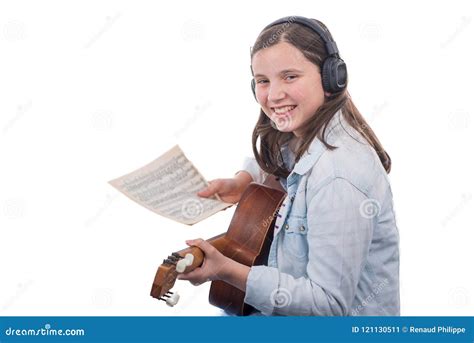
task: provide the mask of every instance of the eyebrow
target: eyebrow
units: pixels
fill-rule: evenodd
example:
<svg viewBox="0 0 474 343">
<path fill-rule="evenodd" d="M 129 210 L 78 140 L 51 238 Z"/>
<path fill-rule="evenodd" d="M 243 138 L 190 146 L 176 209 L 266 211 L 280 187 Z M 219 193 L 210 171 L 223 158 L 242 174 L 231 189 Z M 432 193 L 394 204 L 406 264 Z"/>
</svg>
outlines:
<svg viewBox="0 0 474 343">
<path fill-rule="evenodd" d="M 278 74 L 281 75 L 292 72 L 295 73 L 302 73 L 302 71 L 294 68 L 289 68 L 291 69 L 286 69 L 279 72 Z M 254 78 L 261 77 L 265 77 L 265 75 L 261 74 L 256 74 L 255 73 Z"/>
</svg>

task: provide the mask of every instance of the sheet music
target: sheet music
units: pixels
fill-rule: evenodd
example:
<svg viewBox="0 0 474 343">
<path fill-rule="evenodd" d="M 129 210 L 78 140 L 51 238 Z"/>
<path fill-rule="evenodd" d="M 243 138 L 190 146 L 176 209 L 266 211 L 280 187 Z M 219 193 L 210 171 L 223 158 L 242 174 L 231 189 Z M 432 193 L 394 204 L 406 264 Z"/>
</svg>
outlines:
<svg viewBox="0 0 474 343">
<path fill-rule="evenodd" d="M 212 198 L 200 198 L 196 193 L 206 187 L 208 183 L 193 164 L 187 159 L 180 147 L 176 145 L 160 157 L 143 167 L 130 173 L 108 182 L 114 187 L 131 199 L 143 206 L 158 214 L 184 224 L 191 225 L 196 223 L 227 207 L 233 204 L 223 202 L 216 197 Z"/>
</svg>

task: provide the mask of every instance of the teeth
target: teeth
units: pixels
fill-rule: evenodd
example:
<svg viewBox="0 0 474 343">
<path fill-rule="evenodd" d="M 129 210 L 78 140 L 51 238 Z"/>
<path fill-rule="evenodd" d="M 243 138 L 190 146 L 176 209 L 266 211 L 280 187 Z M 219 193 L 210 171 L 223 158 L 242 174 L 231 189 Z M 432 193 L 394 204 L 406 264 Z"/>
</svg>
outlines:
<svg viewBox="0 0 474 343">
<path fill-rule="evenodd" d="M 284 106 L 286 107 L 274 108 L 274 112 L 278 114 L 281 114 L 286 113 L 290 111 L 296 107 L 297 106 Z"/>
</svg>

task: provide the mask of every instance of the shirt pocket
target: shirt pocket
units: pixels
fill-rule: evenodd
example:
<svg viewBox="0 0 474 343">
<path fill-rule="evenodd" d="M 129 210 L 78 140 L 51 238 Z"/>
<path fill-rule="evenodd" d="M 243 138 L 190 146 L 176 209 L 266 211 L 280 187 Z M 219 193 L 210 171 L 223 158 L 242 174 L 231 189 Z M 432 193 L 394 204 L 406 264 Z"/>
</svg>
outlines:
<svg viewBox="0 0 474 343">
<path fill-rule="evenodd" d="M 308 249 L 307 234 L 308 230 L 306 217 L 290 216 L 287 220 L 283 228 L 283 243 L 284 251 L 295 257 L 299 259 L 305 259 L 308 254 Z"/>
</svg>

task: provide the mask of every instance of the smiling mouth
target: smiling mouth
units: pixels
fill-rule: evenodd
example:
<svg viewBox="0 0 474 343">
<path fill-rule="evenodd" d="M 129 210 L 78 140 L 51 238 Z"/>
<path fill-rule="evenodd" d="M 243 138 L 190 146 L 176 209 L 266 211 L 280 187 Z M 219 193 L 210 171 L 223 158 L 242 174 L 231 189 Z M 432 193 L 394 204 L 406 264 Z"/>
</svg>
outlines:
<svg viewBox="0 0 474 343">
<path fill-rule="evenodd" d="M 298 106 L 294 105 L 290 105 L 292 106 L 285 106 L 276 108 L 274 107 L 271 108 L 273 114 L 278 115 L 289 115 L 291 111 L 292 111 Z"/>
</svg>

